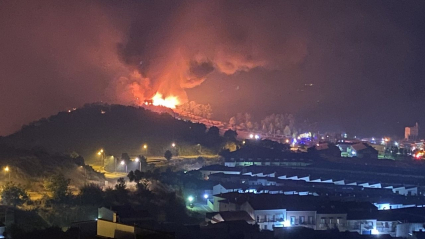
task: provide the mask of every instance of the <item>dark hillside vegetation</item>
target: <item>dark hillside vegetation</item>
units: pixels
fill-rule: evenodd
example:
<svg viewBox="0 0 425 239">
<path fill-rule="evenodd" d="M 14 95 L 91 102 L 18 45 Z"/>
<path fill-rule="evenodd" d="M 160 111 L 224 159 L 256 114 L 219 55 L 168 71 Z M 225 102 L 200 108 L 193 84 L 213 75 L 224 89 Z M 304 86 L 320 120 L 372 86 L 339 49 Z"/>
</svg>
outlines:
<svg viewBox="0 0 425 239">
<path fill-rule="evenodd" d="M 224 140 L 219 135 L 218 129 L 214 127 L 210 131 L 202 124 L 175 119 L 169 114 L 165 113 L 159 114 L 140 107 L 100 104 L 89 104 L 79 109 L 61 112 L 56 115 L 36 121 L 22 127 L 20 131 L 1 139 L 0 142 L 14 147 L 27 149 L 42 148 L 50 152 L 70 153 L 74 151 L 88 159 L 96 159 L 96 152 L 103 147 L 107 155 L 120 155 L 124 152 L 134 155 L 144 154 L 153 155 L 163 155 L 165 151 L 170 148 L 172 143 L 175 142 L 180 155 L 198 154 L 201 150 L 205 153 L 217 153 L 221 148 Z M 149 148 L 145 151 L 142 147 L 145 143 Z"/>
<path fill-rule="evenodd" d="M 0 145 L 0 162 L 1 170 L 0 177 L 3 182 L 10 181 L 20 184 L 31 190 L 36 190 L 43 187 L 42 185 L 44 180 L 49 177 L 58 173 L 62 174 L 67 178 L 71 178 L 71 184 L 76 186 L 83 185 L 89 180 L 96 181 L 104 181 L 105 179 L 103 175 L 94 171 L 90 166 L 84 165 L 84 160 L 81 156 L 73 157 L 62 154 L 50 154 L 43 150 L 39 149 L 26 150 L 24 149 L 17 149 L 4 145 Z M 8 165 L 9 172 L 6 172 L 2 169 Z"/>
</svg>

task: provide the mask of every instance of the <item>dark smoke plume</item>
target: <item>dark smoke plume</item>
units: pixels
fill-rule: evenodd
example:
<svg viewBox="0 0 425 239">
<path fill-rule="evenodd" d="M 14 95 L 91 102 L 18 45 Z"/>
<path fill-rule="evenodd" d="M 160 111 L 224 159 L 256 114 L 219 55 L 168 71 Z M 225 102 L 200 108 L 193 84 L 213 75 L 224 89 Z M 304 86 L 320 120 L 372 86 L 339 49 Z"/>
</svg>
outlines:
<svg viewBox="0 0 425 239">
<path fill-rule="evenodd" d="M 140 74 L 139 80 L 133 77 L 121 78 L 120 81 L 126 81 L 128 85 L 133 85 L 131 93 L 138 99 L 151 97 L 158 91 L 165 95 L 174 95 L 186 102 L 187 97 L 184 89 L 196 87 L 201 84 L 211 72 L 216 71 L 229 75 L 241 71 L 248 71 L 256 67 L 275 68 L 282 69 L 302 62 L 307 53 L 306 41 L 302 30 L 296 30 L 283 19 L 291 19 L 293 9 L 290 5 L 276 9 L 274 5 L 258 2 L 246 2 L 244 8 L 237 4 L 227 1 L 184 1 L 173 11 L 164 10 L 166 14 L 148 14 L 132 21 L 125 43 L 119 45 L 119 53 L 123 62 Z M 134 88 L 143 88 L 143 92 L 136 95 Z"/>
</svg>

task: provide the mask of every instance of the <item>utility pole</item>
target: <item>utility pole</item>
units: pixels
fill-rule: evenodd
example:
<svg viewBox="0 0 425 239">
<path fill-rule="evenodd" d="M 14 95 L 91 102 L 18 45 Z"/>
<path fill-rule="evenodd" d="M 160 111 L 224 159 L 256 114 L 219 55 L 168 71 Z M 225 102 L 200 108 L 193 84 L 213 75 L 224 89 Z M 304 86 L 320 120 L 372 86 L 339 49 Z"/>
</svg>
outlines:
<svg viewBox="0 0 425 239">
<path fill-rule="evenodd" d="M 9 183 L 11 180 L 10 175 L 10 171 L 11 171 L 9 167 L 10 166 L 6 166 L 4 169 L 5 172 L 8 173 L 9 179 Z"/>
<path fill-rule="evenodd" d="M 116 172 L 116 161 L 115 157 L 113 157 L 114 165 L 114 172 Z"/>
</svg>

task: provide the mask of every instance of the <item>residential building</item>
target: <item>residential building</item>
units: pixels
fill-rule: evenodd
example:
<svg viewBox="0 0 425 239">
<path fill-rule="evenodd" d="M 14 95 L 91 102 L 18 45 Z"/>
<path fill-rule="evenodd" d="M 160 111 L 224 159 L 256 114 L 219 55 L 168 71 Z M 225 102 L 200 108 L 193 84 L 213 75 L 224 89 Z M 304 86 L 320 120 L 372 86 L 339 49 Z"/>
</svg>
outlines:
<svg viewBox="0 0 425 239">
<path fill-rule="evenodd" d="M 234 169 L 226 166 L 220 165 L 210 165 L 208 166 L 202 167 L 202 168 L 198 170 L 201 172 L 203 178 L 207 180 L 209 179 L 209 175 L 218 173 L 233 174 L 240 174 L 240 170 Z"/>
<path fill-rule="evenodd" d="M 136 210 L 129 206 L 114 206 L 109 208 L 103 207 L 99 208 L 98 211 L 98 219 L 103 219 L 109 221 L 130 224 L 141 223 L 146 221 L 153 220 L 152 216 L 148 211 L 144 210 Z"/>
<path fill-rule="evenodd" d="M 347 214 L 343 208 L 350 204 L 338 203 L 329 203 L 323 198 L 308 196 L 291 196 L 271 194 L 251 194 L 228 193 L 215 196 L 214 204 L 216 205 L 214 209 L 220 211 L 237 211 L 242 210 L 247 212 L 255 221 L 259 226 L 261 230 L 272 230 L 277 227 L 283 227 L 300 226 L 320 230 L 338 229 L 342 231 L 346 230 L 346 226 Z"/>
<path fill-rule="evenodd" d="M 416 123 L 415 126 L 411 127 L 405 127 L 405 139 L 408 140 L 416 140 L 418 136 L 419 128 L 418 123 Z"/>
<path fill-rule="evenodd" d="M 234 221 L 245 221 L 249 224 L 255 224 L 255 220 L 245 211 L 220 211 L 222 212 L 217 212 L 207 213 L 206 217 L 212 224 L 227 221 L 225 222 Z"/>
<path fill-rule="evenodd" d="M 97 237 L 108 238 L 122 239 L 145 238 L 159 238 L 170 239 L 175 238 L 173 233 L 161 232 L 159 231 L 141 228 L 137 226 L 120 223 L 110 221 L 101 219 L 97 219 Z"/>
<path fill-rule="evenodd" d="M 338 145 L 341 151 L 341 157 L 349 157 L 368 158 L 377 159 L 378 157 L 378 151 L 368 144 L 366 143 L 359 143 L 343 142 L 339 142 Z"/>
</svg>

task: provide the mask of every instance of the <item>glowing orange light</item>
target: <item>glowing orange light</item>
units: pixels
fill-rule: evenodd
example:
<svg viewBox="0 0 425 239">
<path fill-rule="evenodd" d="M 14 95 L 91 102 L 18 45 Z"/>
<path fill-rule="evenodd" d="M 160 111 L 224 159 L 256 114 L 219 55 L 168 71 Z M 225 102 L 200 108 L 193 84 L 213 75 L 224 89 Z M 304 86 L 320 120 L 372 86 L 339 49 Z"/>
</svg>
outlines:
<svg viewBox="0 0 425 239">
<path fill-rule="evenodd" d="M 174 108 L 179 104 L 179 101 L 177 97 L 175 96 L 171 96 L 163 97 L 162 94 L 161 94 L 157 92 L 153 98 L 152 99 L 153 103 L 151 103 L 155 106 L 162 106 L 175 109 Z"/>
</svg>

